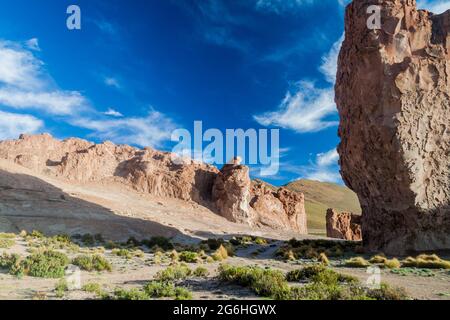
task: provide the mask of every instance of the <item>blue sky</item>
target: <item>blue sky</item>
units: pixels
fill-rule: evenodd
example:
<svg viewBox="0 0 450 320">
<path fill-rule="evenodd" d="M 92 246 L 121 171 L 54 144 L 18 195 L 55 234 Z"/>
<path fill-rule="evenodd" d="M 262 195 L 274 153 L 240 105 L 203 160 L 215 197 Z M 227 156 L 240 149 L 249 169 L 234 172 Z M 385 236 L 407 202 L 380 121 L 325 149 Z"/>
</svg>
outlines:
<svg viewBox="0 0 450 320">
<path fill-rule="evenodd" d="M 34 133 L 49 132 L 60 139 L 75 136 L 98 142 L 105 140 L 167 150 L 171 149 L 170 133 L 176 128 L 192 129 L 194 120 L 201 120 L 205 129 L 250 128 L 280 128 L 281 169 L 278 175 L 264 178 L 278 185 L 300 178 L 304 178 L 341 183 L 337 163 L 337 114 L 333 99 L 333 89 L 337 55 L 343 34 L 344 0 L 142 0 L 120 1 L 83 0 L 13 1 L 0 0 L 0 139 L 16 138 L 22 132 Z M 80 5 L 82 15 L 82 30 L 71 31 L 66 28 L 66 8 L 72 4 Z M 450 0 L 420 2 L 421 7 L 441 12 L 450 7 Z"/>
</svg>

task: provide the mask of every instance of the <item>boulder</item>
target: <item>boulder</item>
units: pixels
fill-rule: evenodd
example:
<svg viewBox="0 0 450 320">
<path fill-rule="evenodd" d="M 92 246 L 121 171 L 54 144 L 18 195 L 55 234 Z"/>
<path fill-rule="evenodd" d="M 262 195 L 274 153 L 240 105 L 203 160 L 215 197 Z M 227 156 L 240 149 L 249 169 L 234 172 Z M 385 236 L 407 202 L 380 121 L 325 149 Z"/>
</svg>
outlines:
<svg viewBox="0 0 450 320">
<path fill-rule="evenodd" d="M 344 212 L 340 213 L 333 209 L 328 209 L 326 215 L 326 223 L 327 237 L 332 238 L 347 240 L 358 241 L 362 240 L 361 229 L 361 216 L 350 213 Z"/>
<path fill-rule="evenodd" d="M 340 156 L 341 174 L 347 186 L 357 193 L 362 207 L 363 222 L 362 227 L 363 243 L 368 250 L 401 255 L 407 251 L 442 250 L 450 249 L 450 36 L 450 11 L 437 15 L 424 10 L 417 10 L 416 0 L 355 0 L 346 8 L 345 25 L 345 37 L 339 57 L 336 87 L 336 101 L 340 117 L 339 135 L 341 140 L 338 150 Z M 381 30 L 372 30 L 367 28 L 367 10 L 370 5 L 381 6 Z"/>
</svg>

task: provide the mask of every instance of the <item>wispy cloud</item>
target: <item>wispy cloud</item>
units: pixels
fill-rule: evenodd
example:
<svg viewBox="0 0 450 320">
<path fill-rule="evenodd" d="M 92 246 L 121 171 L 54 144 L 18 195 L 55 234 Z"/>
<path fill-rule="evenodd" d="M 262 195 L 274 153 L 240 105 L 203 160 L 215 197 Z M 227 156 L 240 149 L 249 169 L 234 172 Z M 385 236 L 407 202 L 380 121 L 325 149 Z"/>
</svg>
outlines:
<svg viewBox="0 0 450 320">
<path fill-rule="evenodd" d="M 111 108 L 110 107 L 107 111 L 103 112 L 104 115 L 116 117 L 123 117 L 123 114 Z"/>
<path fill-rule="evenodd" d="M 285 97 L 280 104 L 276 111 L 268 112 L 253 117 L 257 122 L 265 126 L 271 125 L 293 130 L 299 133 L 314 132 L 320 131 L 338 124 L 339 122 L 327 119 L 333 114 L 337 112 L 334 101 L 334 90 L 332 86 L 321 88 L 317 87 L 314 81 L 301 80 L 296 85 L 294 90 L 288 91 Z M 334 84 L 336 75 L 337 65 L 337 57 L 344 37 L 341 37 L 332 47 L 328 53 L 322 57 L 322 63 L 319 70 L 327 82 Z"/>
<path fill-rule="evenodd" d="M 50 118 L 57 116 L 57 121 L 90 130 L 93 137 L 112 140 L 113 142 L 131 144 L 142 146 L 159 146 L 166 140 L 170 140 L 170 134 L 175 126 L 172 120 L 163 114 L 154 110 L 142 117 L 125 117 L 119 112 L 111 108 L 105 112 L 100 112 L 90 103 L 88 98 L 79 92 L 63 90 L 57 87 L 55 82 L 45 69 L 45 63 L 33 55 L 34 50 L 25 43 L 6 41 L 0 41 L 0 105 L 3 109 L 30 110 L 39 111 L 41 115 Z M 0 110 L 0 138 L 9 138 L 16 137 L 21 133 L 34 133 L 43 128 L 45 124 L 43 120 L 27 114 L 18 114 Z M 107 78 L 104 82 L 115 87 L 120 87 L 120 83 L 114 78 Z M 110 115 L 117 118 L 111 120 Z"/>
<path fill-rule="evenodd" d="M 93 131 L 91 135 L 102 139 L 106 139 L 118 143 L 131 143 L 141 146 L 149 146 L 158 147 L 165 141 L 170 139 L 170 134 L 176 127 L 172 120 L 160 112 L 154 111 L 150 111 L 146 117 L 132 117 L 116 119 L 103 119 L 81 118 L 74 119 L 70 121 L 71 124 L 80 127 L 89 129 Z"/>
<path fill-rule="evenodd" d="M 37 38 L 34 38 L 27 40 L 25 43 L 28 48 L 35 51 L 41 51 L 40 47 L 39 46 L 39 42 Z"/>
<path fill-rule="evenodd" d="M 113 87 L 118 89 L 122 88 L 121 87 L 120 83 L 118 79 L 114 77 L 104 77 L 104 83 L 108 86 Z"/>
<path fill-rule="evenodd" d="M 308 5 L 314 4 L 315 0 L 256 0 L 256 8 L 259 10 L 272 12 L 278 14 L 286 13 L 299 8 L 303 6 Z"/>
<path fill-rule="evenodd" d="M 299 178 L 324 182 L 338 183 L 342 183 L 342 179 L 339 170 L 338 164 L 339 156 L 335 148 L 326 152 L 317 154 L 315 157 L 314 161 L 312 161 L 307 165 L 303 166 L 299 166 L 295 168 L 294 172 L 300 175 Z"/>
<path fill-rule="evenodd" d="M 450 10 L 450 0 L 419 0 L 418 3 L 418 7 L 421 9 L 426 9 L 436 14 L 439 14 L 444 12 L 448 10 Z"/>
<path fill-rule="evenodd" d="M 18 114 L 0 111 L 0 139 L 10 139 L 17 138 L 20 134 L 25 133 L 31 134 L 37 132 L 42 129 L 44 125 L 43 121 L 34 117 L 30 115 L 22 114 Z"/>
</svg>

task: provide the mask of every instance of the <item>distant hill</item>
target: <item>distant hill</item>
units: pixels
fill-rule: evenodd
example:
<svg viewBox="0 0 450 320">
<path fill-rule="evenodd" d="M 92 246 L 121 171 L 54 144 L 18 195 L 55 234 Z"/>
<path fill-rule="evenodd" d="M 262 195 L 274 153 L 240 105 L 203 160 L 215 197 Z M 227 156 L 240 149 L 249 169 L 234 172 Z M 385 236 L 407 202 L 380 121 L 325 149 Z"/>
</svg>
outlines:
<svg viewBox="0 0 450 320">
<path fill-rule="evenodd" d="M 301 179 L 287 184 L 285 187 L 290 190 L 298 192 L 302 192 L 305 196 L 305 205 L 308 218 L 308 228 L 310 229 L 310 233 L 324 234 L 326 226 L 325 219 L 326 212 L 328 208 L 334 208 L 341 211 L 345 211 L 360 214 L 361 210 L 357 195 L 347 187 L 335 184 Z"/>
</svg>

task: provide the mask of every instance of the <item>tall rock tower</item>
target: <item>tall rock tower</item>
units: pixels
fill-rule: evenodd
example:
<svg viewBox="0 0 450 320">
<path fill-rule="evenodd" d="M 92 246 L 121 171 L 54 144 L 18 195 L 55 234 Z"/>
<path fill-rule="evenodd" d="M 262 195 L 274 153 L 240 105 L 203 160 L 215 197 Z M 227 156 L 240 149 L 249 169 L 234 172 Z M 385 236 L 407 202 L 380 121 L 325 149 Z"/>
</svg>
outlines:
<svg viewBox="0 0 450 320">
<path fill-rule="evenodd" d="M 415 0 L 355 0 L 347 7 L 345 21 L 346 36 L 340 53 L 336 89 L 336 101 L 340 116 L 339 132 L 341 143 L 338 149 L 340 156 L 341 173 L 347 185 L 358 194 L 363 211 L 362 231 L 364 244 L 370 250 L 382 250 L 387 253 L 403 253 L 411 251 L 450 249 L 450 11 L 437 15 L 427 11 L 417 9 Z M 381 23 L 378 29 L 369 28 L 367 21 L 372 14 L 367 11 L 372 4 L 380 8 Z"/>
</svg>

